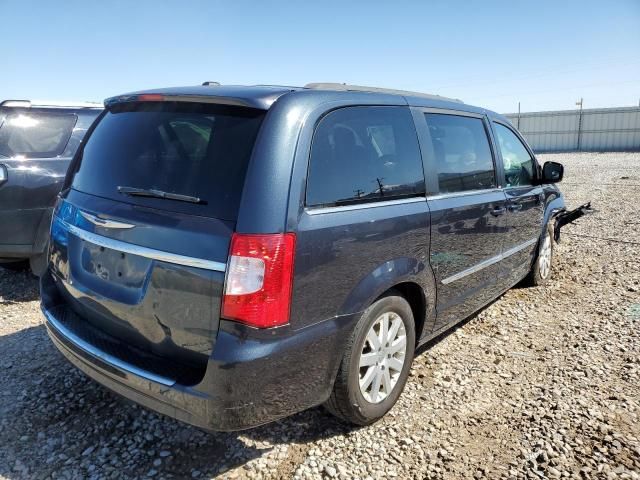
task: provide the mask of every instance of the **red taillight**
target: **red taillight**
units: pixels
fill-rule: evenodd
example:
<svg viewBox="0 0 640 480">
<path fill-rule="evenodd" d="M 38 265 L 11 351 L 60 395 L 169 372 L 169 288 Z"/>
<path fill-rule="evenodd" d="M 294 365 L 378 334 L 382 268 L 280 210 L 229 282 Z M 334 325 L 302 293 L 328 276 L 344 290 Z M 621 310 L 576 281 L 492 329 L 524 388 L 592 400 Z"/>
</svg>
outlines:
<svg viewBox="0 0 640 480">
<path fill-rule="evenodd" d="M 294 233 L 255 235 L 234 233 L 232 237 L 222 310 L 223 317 L 261 328 L 280 326 L 289 322 L 296 237 Z"/>
<path fill-rule="evenodd" d="M 142 94 L 137 96 L 136 100 L 140 102 L 144 102 L 147 101 L 151 102 L 156 101 L 163 101 L 165 97 L 161 94 Z"/>
</svg>

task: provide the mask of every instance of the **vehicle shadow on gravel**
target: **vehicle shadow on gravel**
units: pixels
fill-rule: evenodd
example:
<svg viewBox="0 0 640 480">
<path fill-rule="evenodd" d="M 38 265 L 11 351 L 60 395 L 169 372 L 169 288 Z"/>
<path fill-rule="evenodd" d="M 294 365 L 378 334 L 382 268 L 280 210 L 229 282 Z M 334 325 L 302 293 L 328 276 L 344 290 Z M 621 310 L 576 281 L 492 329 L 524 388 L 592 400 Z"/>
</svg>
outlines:
<svg viewBox="0 0 640 480">
<path fill-rule="evenodd" d="M 332 417 L 321 408 L 315 408 L 276 422 L 247 431 L 228 433 L 207 433 L 154 413 L 124 400 L 86 377 L 68 363 L 49 341 L 44 325 L 39 325 L 0 337 L 0 478 L 47 478 L 54 473 L 60 478 L 83 478 L 92 477 L 128 478 L 146 476 L 187 478 L 216 475 L 246 464 L 285 443 L 295 449 L 297 445 L 349 432 L 351 428 Z"/>
<path fill-rule="evenodd" d="M 416 349 L 415 353 L 415 357 L 421 355 L 434 346 L 456 332 L 470 322 L 477 319 L 480 314 L 497 302 L 504 296 L 505 292 L 495 299 L 458 323 L 448 328 Z"/>
<path fill-rule="evenodd" d="M 14 303 L 21 302 L 26 302 L 36 300 L 39 296 L 39 283 L 38 278 L 33 275 L 29 270 L 13 271 L 0 267 L 0 304 Z"/>
</svg>

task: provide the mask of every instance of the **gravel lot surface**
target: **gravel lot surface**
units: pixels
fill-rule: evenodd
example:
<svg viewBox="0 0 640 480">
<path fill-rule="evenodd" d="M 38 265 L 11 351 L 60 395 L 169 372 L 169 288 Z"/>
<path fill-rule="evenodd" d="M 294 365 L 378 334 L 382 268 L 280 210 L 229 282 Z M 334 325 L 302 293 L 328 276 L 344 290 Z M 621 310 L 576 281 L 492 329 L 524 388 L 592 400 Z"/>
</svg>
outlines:
<svg viewBox="0 0 640 480">
<path fill-rule="evenodd" d="M 387 418 L 368 428 L 350 429 L 317 408 L 267 426 L 240 433 L 206 434 L 128 403 L 89 380 L 68 364 L 49 342 L 38 305 L 36 280 L 28 274 L 0 270 L 0 479 L 43 478 L 214 478 L 324 478 L 640 478 L 640 214 L 640 153 L 541 155 L 541 160 L 555 160 L 566 164 L 564 190 L 569 207 L 591 200 L 597 212 L 564 229 L 563 241 L 555 251 L 553 279 L 547 286 L 533 289 L 515 288 L 452 332 L 421 350 L 402 398 Z"/>
</svg>

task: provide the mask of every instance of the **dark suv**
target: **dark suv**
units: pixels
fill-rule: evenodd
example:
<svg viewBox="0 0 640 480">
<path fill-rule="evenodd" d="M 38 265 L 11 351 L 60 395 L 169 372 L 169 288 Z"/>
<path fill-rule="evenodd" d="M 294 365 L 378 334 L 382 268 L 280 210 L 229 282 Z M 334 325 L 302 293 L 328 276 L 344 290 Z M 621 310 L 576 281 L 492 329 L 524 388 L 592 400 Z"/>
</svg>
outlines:
<svg viewBox="0 0 640 480">
<path fill-rule="evenodd" d="M 51 340 L 73 364 L 103 385 L 143 405 L 208 430 L 233 430 L 259 425 L 322 403 L 341 418 L 363 426 L 377 420 L 393 406 L 405 385 L 416 347 L 478 310 L 523 279 L 534 285 L 547 281 L 551 271 L 554 217 L 564 212 L 564 199 L 554 184 L 562 179 L 562 166 L 548 161 L 542 169 L 524 140 L 503 116 L 453 100 L 422 94 L 334 84 L 311 84 L 304 88 L 264 86 L 202 86 L 147 91 L 110 98 L 71 166 L 52 221 L 49 271 L 41 279 L 42 304 Z"/>
<path fill-rule="evenodd" d="M 25 100 L 7 100 L 0 103 L 0 266 L 13 269 L 22 268 L 28 259 L 34 273 L 39 276 L 46 267 L 46 246 L 54 202 L 63 182 L 69 164 L 89 126 L 102 110 L 102 104 L 86 103 L 75 104 L 70 103 L 29 101 Z"/>
</svg>

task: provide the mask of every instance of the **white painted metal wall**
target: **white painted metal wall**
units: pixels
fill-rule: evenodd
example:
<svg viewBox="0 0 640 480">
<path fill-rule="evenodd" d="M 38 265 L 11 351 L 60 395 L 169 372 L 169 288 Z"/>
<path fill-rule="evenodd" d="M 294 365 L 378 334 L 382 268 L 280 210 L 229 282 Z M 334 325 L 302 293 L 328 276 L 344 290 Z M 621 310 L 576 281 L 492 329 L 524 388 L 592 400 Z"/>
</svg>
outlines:
<svg viewBox="0 0 640 480">
<path fill-rule="evenodd" d="M 523 135 L 535 152 L 572 151 L 640 151 L 640 107 L 622 107 L 620 108 L 590 109 L 578 110 L 537 112 L 505 115 Z"/>
</svg>

